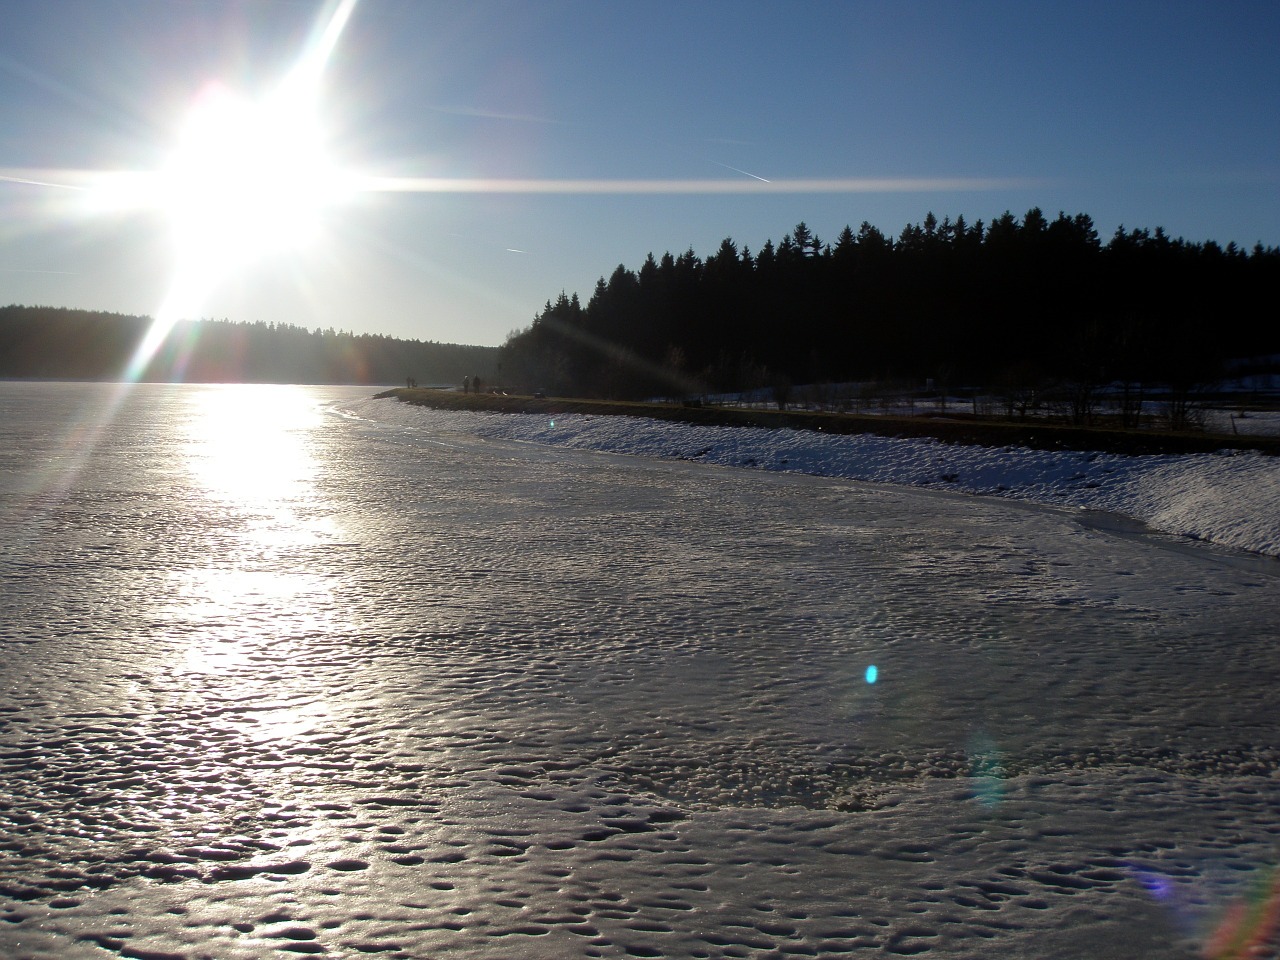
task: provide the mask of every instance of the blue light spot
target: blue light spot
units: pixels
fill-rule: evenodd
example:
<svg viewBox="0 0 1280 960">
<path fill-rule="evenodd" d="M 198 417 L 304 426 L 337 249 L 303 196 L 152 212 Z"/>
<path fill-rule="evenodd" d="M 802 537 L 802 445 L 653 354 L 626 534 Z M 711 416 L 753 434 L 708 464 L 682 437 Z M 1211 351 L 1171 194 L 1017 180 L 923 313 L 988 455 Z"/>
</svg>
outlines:
<svg viewBox="0 0 1280 960">
<path fill-rule="evenodd" d="M 865 673 L 865 679 L 867 684 L 876 684 L 878 677 L 878 669 L 875 664 L 867 666 Z"/>
<path fill-rule="evenodd" d="M 1172 896 L 1173 890 L 1172 883 L 1168 877 L 1139 867 L 1131 867 L 1130 872 L 1138 881 L 1145 890 L 1158 900 L 1168 900 Z"/>
<path fill-rule="evenodd" d="M 555 427 L 555 422 L 556 421 L 552 420 L 550 422 L 550 427 L 553 428 Z"/>
</svg>

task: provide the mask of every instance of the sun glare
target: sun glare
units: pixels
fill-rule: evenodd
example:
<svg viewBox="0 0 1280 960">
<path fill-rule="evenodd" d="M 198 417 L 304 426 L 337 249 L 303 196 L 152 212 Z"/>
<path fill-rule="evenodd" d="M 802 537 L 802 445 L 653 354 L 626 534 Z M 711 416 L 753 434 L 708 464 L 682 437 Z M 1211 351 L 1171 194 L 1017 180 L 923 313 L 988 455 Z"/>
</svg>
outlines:
<svg viewBox="0 0 1280 960">
<path fill-rule="evenodd" d="M 209 295 L 236 271 L 272 255 L 298 251 L 318 240 L 325 212 L 350 194 L 345 185 L 350 182 L 327 157 L 326 140 L 320 123 L 314 73 L 300 69 L 273 94 L 259 101 L 248 100 L 219 85 L 210 85 L 197 100 L 163 169 L 150 179 L 149 191 L 132 178 L 115 178 L 106 188 L 107 204 L 143 203 L 156 209 L 168 220 L 172 235 L 172 264 L 168 289 L 151 328 L 130 364 L 126 379 L 136 379 L 179 318 L 198 316 Z"/>
<path fill-rule="evenodd" d="M 172 270 L 168 289 L 151 329 L 131 360 L 125 379 L 136 379 L 179 318 L 196 316 L 215 288 L 238 270 L 271 255 L 298 251 L 319 239 L 325 211 L 352 194 L 353 177 L 343 174 L 330 158 L 319 105 L 324 68 L 358 0 L 335 0 L 312 40 L 277 89 L 253 99 L 217 83 L 206 86 L 193 105 L 162 168 L 152 176 L 104 179 L 96 201 L 101 206 L 150 206 L 167 218 L 172 234 Z"/>
<path fill-rule="evenodd" d="M 160 180 L 160 203 L 172 222 L 178 256 L 188 263 L 196 262 L 215 274 L 262 255 L 294 249 L 316 237 L 321 213 L 340 196 L 340 178 L 325 156 L 325 145 L 313 104 L 304 92 L 287 86 L 262 102 L 245 101 L 222 87 L 210 87 L 199 97 Z"/>
<path fill-rule="evenodd" d="M 320 119 L 321 82 L 325 66 L 354 8 L 356 0 L 337 0 L 318 32 L 278 88 L 257 99 L 246 98 L 219 84 L 206 86 L 194 104 L 158 180 L 157 201 L 171 221 L 180 272 L 204 277 L 210 285 L 234 267 L 268 254 L 293 250 L 315 239 L 323 212 L 347 194 L 346 179 L 328 157 L 327 138 Z"/>
<path fill-rule="evenodd" d="M 310 448 L 310 435 L 321 421 L 321 413 L 307 394 L 293 387 L 271 385 L 239 385 L 234 389 L 213 385 L 191 396 L 190 445 L 189 467 L 209 497 L 262 513 L 279 524 L 292 523 L 292 501 L 307 498 L 316 466 Z"/>
</svg>

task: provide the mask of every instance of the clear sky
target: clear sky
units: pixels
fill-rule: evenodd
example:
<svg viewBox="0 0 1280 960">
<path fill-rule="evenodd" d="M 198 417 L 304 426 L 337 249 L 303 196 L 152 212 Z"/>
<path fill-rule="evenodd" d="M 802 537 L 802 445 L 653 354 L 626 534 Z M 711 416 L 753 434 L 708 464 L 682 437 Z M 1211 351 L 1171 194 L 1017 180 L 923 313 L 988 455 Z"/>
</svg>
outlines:
<svg viewBox="0 0 1280 960">
<path fill-rule="evenodd" d="M 710 254 L 726 236 L 755 250 L 803 220 L 824 241 L 865 220 L 894 236 L 929 212 L 982 220 L 1032 207 L 1092 215 L 1105 240 L 1118 226 L 1155 228 L 1196 241 L 1280 244 L 1280 3 L 1159 1 L 691 2 L 351 0 L 150 0 L 3 0 L 0 4 L 0 244 L 0 301 L 156 315 L 161 309 L 240 321 L 268 321 L 451 342 L 498 344 L 563 290 L 588 298 L 598 278 L 666 251 Z M 254 115 L 302 62 L 314 68 L 300 106 Z M 96 174 L 164 172 L 177 187 L 129 192 Z M 255 123 L 207 121 L 213 85 Z M 287 216 L 312 227 L 293 236 L 278 222 Z M 289 110 L 315 122 L 295 132 Z"/>
</svg>

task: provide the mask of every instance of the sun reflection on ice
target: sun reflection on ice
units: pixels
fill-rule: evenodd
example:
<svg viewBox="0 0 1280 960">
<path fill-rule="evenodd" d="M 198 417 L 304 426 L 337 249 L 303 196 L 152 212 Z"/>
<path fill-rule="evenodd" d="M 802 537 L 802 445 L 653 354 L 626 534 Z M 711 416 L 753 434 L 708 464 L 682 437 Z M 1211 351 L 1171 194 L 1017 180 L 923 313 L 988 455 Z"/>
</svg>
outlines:
<svg viewBox="0 0 1280 960">
<path fill-rule="evenodd" d="M 338 614 L 331 582 L 308 567 L 309 552 L 332 541 L 335 532 L 316 487 L 321 465 L 315 454 L 316 434 L 323 424 L 323 411 L 308 390 L 292 386 L 210 386 L 192 393 L 186 427 L 188 438 L 185 468 L 193 481 L 191 495 L 204 503 L 208 526 L 191 534 L 207 539 L 205 564 L 174 572 L 164 616 L 174 636 L 185 638 L 173 665 L 176 672 L 239 686 L 245 694 L 258 689 L 258 675 L 272 674 L 270 689 L 263 688 L 264 697 L 283 708 L 308 697 L 306 689 L 293 689 L 279 669 L 283 655 L 311 636 L 324 633 Z M 291 722 L 273 725 L 282 730 L 295 725 Z"/>
<path fill-rule="evenodd" d="M 320 626 L 331 601 L 329 584 L 307 570 L 306 551 L 333 541 L 335 530 L 316 487 L 320 464 L 315 454 L 316 435 L 323 423 L 323 411 L 309 391 L 296 386 L 212 386 L 193 393 L 186 425 L 188 437 L 186 468 L 195 483 L 196 495 L 205 501 L 210 522 L 207 566 L 180 572 L 176 592 L 188 615 L 208 625 L 220 623 L 217 635 L 247 635 L 277 627 L 282 617 L 304 630 Z"/>
<path fill-rule="evenodd" d="M 274 844 L 282 850 L 308 851 L 334 840 L 326 824 L 314 815 L 313 805 L 332 801 L 332 786 L 321 774 L 329 741 L 349 724 L 348 680 L 327 639 L 350 628 L 332 578 L 315 562 L 316 550 L 331 550 L 337 532 L 323 488 L 324 462 L 320 437 L 326 423 L 323 407 L 311 390 L 302 387 L 233 385 L 188 388 L 181 459 L 171 465 L 175 475 L 185 478 L 184 495 L 192 501 L 183 553 L 193 560 L 170 573 L 166 591 L 152 609 L 155 642 L 169 653 L 139 685 L 149 706 L 136 720 L 138 736 L 181 747 L 183 776 L 173 785 L 138 798 L 138 821 L 162 823 L 166 844 L 176 850 L 218 848 L 209 856 L 288 860 L 282 852 L 263 853 L 240 840 L 262 828 L 264 811 L 279 811 L 269 820 Z M 200 860 L 198 871 L 217 869 Z"/>
<path fill-rule="evenodd" d="M 265 506 L 273 503 L 282 508 L 288 500 L 306 497 L 312 492 L 315 463 L 309 443 L 323 416 L 314 401 L 301 388 L 266 385 L 213 386 L 194 395 L 187 429 L 192 442 L 189 466 L 211 497 L 246 505 Z"/>
</svg>

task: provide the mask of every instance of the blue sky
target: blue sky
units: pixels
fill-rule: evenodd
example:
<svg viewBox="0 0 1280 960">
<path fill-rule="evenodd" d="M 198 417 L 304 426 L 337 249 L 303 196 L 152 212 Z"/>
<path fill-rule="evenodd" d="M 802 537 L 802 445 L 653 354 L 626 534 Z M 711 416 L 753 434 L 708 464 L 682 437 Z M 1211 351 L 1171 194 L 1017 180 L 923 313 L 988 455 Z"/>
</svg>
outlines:
<svg viewBox="0 0 1280 960">
<path fill-rule="evenodd" d="M 563 290 L 588 297 L 598 277 L 665 251 L 710 254 L 726 235 L 755 249 L 804 220 L 823 240 L 865 220 L 894 235 L 929 212 L 983 220 L 1032 207 L 1092 215 L 1105 239 L 1117 226 L 1163 228 L 1188 240 L 1280 245 L 1280 6 L 1275 3 L 1061 2 L 468 2 L 358 0 L 325 66 L 317 107 L 329 158 L 344 169 L 404 178 L 636 181 L 682 184 L 685 192 L 489 192 L 481 182 L 465 192 L 368 192 L 323 210 L 322 234 L 306 246 L 249 258 L 223 273 L 192 310 L 202 316 L 336 328 L 429 340 L 497 344 Z M 91 210 L 63 171 L 144 171 L 162 168 L 196 96 L 213 80 L 251 101 L 275 90 L 336 6 L 320 0 L 5 0 L 0 9 L 0 272 L 0 301 L 155 314 L 172 282 L 173 244 L 164 209 Z M 846 180 L 843 188 L 783 192 L 798 180 Z M 874 192 L 856 188 L 861 180 L 894 181 Z M 689 182 L 718 181 L 716 193 Z"/>
</svg>

